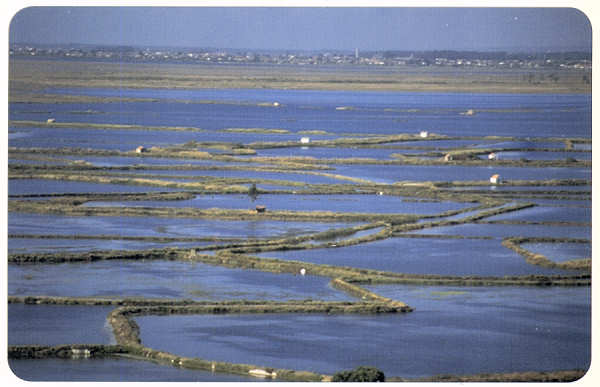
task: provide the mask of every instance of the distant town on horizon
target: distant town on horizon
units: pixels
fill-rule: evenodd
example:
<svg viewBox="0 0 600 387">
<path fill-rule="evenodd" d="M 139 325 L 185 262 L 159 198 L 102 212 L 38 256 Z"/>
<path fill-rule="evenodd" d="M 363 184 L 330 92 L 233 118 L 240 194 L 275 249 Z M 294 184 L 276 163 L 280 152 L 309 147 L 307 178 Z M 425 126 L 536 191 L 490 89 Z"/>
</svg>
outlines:
<svg viewBox="0 0 600 387">
<path fill-rule="evenodd" d="M 436 50 L 423 51 L 407 50 L 369 50 L 361 51 L 358 47 L 354 50 L 284 50 L 207 48 L 173 47 L 138 47 L 126 45 L 64 44 L 40 44 L 12 43 L 9 50 L 10 57 L 62 58 L 69 59 L 110 60 L 154 62 L 175 62 L 221 64 L 284 64 L 307 65 L 347 65 L 400 66 L 404 65 L 427 66 L 476 67 L 519 68 L 562 68 L 591 69 L 591 50 L 568 50 L 546 51 L 540 50 L 522 51 Z"/>
</svg>

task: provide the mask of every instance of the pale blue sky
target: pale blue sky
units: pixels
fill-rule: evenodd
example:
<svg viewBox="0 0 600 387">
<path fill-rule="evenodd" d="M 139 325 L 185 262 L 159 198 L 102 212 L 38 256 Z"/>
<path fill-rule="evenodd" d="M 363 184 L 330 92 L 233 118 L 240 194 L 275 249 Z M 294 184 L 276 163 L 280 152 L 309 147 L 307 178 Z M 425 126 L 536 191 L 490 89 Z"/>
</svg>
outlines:
<svg viewBox="0 0 600 387">
<path fill-rule="evenodd" d="M 12 19 L 9 36 L 11 43 L 41 43 L 48 44 L 81 43 L 114 45 L 204 47 L 263 49 L 313 49 L 418 50 L 452 49 L 456 50 L 573 49 L 587 49 L 591 47 L 591 27 L 586 16 L 574 8 L 313 8 L 224 7 L 220 8 L 112 7 L 30 7 L 20 11 Z"/>
</svg>

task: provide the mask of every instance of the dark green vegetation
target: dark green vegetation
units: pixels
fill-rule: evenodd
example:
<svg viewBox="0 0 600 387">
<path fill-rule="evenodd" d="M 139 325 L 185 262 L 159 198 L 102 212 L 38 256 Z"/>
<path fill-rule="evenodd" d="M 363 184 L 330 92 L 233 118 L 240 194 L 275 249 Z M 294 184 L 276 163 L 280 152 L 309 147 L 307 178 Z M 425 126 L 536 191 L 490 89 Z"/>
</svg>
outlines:
<svg viewBox="0 0 600 387">
<path fill-rule="evenodd" d="M 358 223 L 303 235 L 269 236 L 258 238 L 206 236 L 166 236 L 71 233 L 64 235 L 52 230 L 42 234 L 10 233 L 8 238 L 133 241 L 159 243 L 199 243 L 195 247 L 36 253 L 22 252 L 8 254 L 7 262 L 14 265 L 56 264 L 70 262 L 90 263 L 101 260 L 176 260 L 273 273 L 301 273 L 328 278 L 330 286 L 357 298 L 353 302 L 244 300 L 204 302 L 177 299 L 123 298 L 116 299 L 31 296 L 9 296 L 8 303 L 115 306 L 108 318 L 118 345 L 108 346 L 82 344 L 74 346 L 9 346 L 9 358 L 128 356 L 185 368 L 265 377 L 293 381 L 384 381 L 381 371 L 363 367 L 331 376 L 302 371 L 277 369 L 259 365 L 238 364 L 182 357 L 143 346 L 134 317 L 146 315 L 177 315 L 293 313 L 354 314 L 419 313 L 411 305 L 368 291 L 364 285 L 391 284 L 466 286 L 591 286 L 591 258 L 558 263 L 526 250 L 519 245 L 530 242 L 565 243 L 590 243 L 586 238 L 529 238 L 518 235 L 504 238 L 502 245 L 521 254 L 529 264 L 573 271 L 559 275 L 460 276 L 456 275 L 415 274 L 260 257 L 258 253 L 315 249 L 334 249 L 392 238 L 492 239 L 488 236 L 411 234 L 415 231 L 451 226 L 495 224 L 590 227 L 590 221 L 526 220 L 490 221 L 491 217 L 535 208 L 538 199 L 591 204 L 591 181 L 586 179 L 511 179 L 506 177 L 501 184 L 492 186 L 488 180 L 448 181 L 400 181 L 382 183 L 341 173 L 335 168 L 345 166 L 382 168 L 424 166 L 489 167 L 491 176 L 495 167 L 532 168 L 591 168 L 588 152 L 576 146 L 591 144 L 591 138 L 527 138 L 528 145 L 518 146 L 519 138 L 502 136 L 446 136 L 430 133 L 425 139 L 414 133 L 399 133 L 391 135 L 338 133 L 336 138 L 300 144 L 296 135 L 333 135 L 327 131 L 262 128 L 220 128 L 219 134 L 277 135 L 276 141 L 221 142 L 199 141 L 151 147 L 143 152 L 69 147 L 37 148 L 9 147 L 8 178 L 15 182 L 39 179 L 53 184 L 64 182 L 97 183 L 108 192 L 9 194 L 8 212 L 78 217 L 133 217 L 142 225 L 147 218 L 176 218 L 255 222 L 272 221 L 335 223 Z M 483 74 L 468 76 L 413 74 L 404 75 L 331 73 L 296 73 L 283 69 L 277 74 L 266 74 L 249 67 L 245 77 L 226 68 L 201 67 L 192 72 L 184 66 L 164 66 L 156 70 L 150 65 L 119 67 L 120 76 L 114 76 L 115 64 L 109 64 L 90 75 L 90 63 L 67 63 L 51 72 L 40 62 L 11 61 L 10 100 L 15 103 L 98 103 L 159 102 L 154 98 L 91 97 L 49 94 L 42 90 L 55 87 L 181 87 L 256 87 L 382 90 L 540 92 L 551 93 L 588 91 L 589 87 L 562 76 L 560 81 L 524 85 L 507 72 L 495 75 L 492 81 Z M 368 204 L 351 211 L 339 211 L 323 205 L 317 209 L 274 209 L 267 204 L 266 212 L 257 212 L 253 201 L 244 210 L 205 206 L 168 206 L 174 203 L 212 195 L 237 194 L 259 200 L 266 194 L 289 194 L 304 198 L 316 195 L 350 195 L 367 201 L 382 195 L 402 199 L 403 203 L 467 203 L 466 207 L 429 213 L 414 211 L 382 213 L 370 210 Z M 206 133 L 202 127 L 124 125 L 109 123 L 24 121 L 9 121 L 10 127 L 78 130 L 174 132 Z M 496 374 L 465 376 L 437 376 L 417 381 L 573 381 L 584 375 L 582 370 L 542 373 Z M 343 157 L 264 156 L 261 152 L 278 148 L 293 149 L 302 146 L 328 149 L 393 150 L 389 158 Z M 491 160 L 486 156 L 495 152 L 534 152 L 551 156 L 533 161 L 525 158 Z M 135 164 L 105 166 L 71 157 L 135 158 Z M 110 189 L 115 186 L 158 187 L 170 192 L 117 193 Z M 168 100 L 173 103 L 236 104 L 274 108 L 267 103 Z M 134 206 L 139 201 L 163 202 L 164 206 Z M 170 164 L 152 165 L 147 159 L 169 159 Z M 94 201 L 115 202 L 115 206 L 91 206 Z M 309 183 L 310 178 L 327 178 L 331 183 Z M 552 158 L 555 152 L 569 152 L 569 158 Z M 442 146 L 440 141 L 456 142 L 456 146 Z M 408 381 L 400 377 L 388 377 L 387 381 Z M 191 164 L 188 160 L 203 160 L 206 164 Z M 504 110 L 474 111 L 501 114 Z M 227 172 L 243 172 L 235 177 L 227 176 Z M 259 177 L 258 173 L 270 173 L 270 178 Z M 471 145 L 457 145 L 466 139 Z M 290 172 L 300 177 L 291 180 Z M 77 114 L 92 114 L 84 110 Z"/>
<path fill-rule="evenodd" d="M 387 378 L 389 382 L 452 382 L 456 383 L 471 382 L 497 382 L 504 383 L 525 382 L 564 383 L 577 381 L 586 374 L 586 370 L 567 370 L 565 371 L 541 372 L 527 372 L 513 373 L 491 374 L 467 375 L 437 375 L 432 377 L 415 379 Z"/>
<path fill-rule="evenodd" d="M 332 382 L 385 382 L 385 376 L 383 372 L 374 367 L 365 366 L 361 366 L 349 371 L 342 371 L 335 374 L 332 379 Z"/>
</svg>

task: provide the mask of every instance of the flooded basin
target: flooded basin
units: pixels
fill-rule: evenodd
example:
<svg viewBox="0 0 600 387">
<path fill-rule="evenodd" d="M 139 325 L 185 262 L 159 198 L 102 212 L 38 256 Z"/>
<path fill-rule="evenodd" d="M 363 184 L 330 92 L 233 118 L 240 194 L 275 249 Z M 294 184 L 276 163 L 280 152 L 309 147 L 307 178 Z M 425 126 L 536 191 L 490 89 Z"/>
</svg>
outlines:
<svg viewBox="0 0 600 387">
<path fill-rule="evenodd" d="M 31 147 L 50 148 L 65 147 L 127 151 L 131 151 L 142 145 L 147 148 L 176 146 L 193 141 L 206 142 L 216 141 L 221 142 L 225 141 L 234 144 L 257 142 L 299 141 L 302 135 L 291 132 L 279 134 L 267 133 L 270 128 L 259 128 L 256 132 L 252 132 L 252 128 L 243 128 L 239 131 L 234 127 L 232 132 L 226 128 L 215 128 L 219 130 L 204 130 L 193 127 L 191 131 L 181 130 L 164 130 L 159 127 L 144 129 L 128 129 L 108 128 L 104 129 L 84 128 L 88 123 L 99 124 L 91 121 L 80 121 L 82 117 L 76 117 L 69 122 L 81 124 L 81 128 L 60 127 L 60 122 L 51 128 L 45 127 L 30 127 L 22 128 L 9 139 L 11 147 Z M 332 139 L 338 136 L 326 135 L 311 135 L 311 139 Z M 109 114 L 102 118 L 110 118 Z M 243 129 L 251 129 L 245 133 Z M 266 131 L 261 134 L 260 129 Z"/>
<path fill-rule="evenodd" d="M 527 199 L 527 201 L 536 204 L 540 206 L 553 207 L 581 208 L 591 209 L 592 203 L 591 198 L 591 194 L 588 200 L 579 200 L 579 198 L 570 200 L 541 199 L 535 198 L 537 199 Z"/>
<path fill-rule="evenodd" d="M 366 148 L 346 147 L 317 147 L 312 146 L 308 147 L 258 149 L 258 156 L 279 157 L 303 157 L 326 158 L 371 158 L 381 160 L 390 159 L 392 154 L 397 153 L 410 154 L 420 152 L 412 150 L 405 151 L 397 149 Z"/>
<path fill-rule="evenodd" d="M 134 150 L 141 145 L 149 148 L 153 146 L 164 147 L 179 144 L 198 139 L 201 134 L 193 132 L 177 131 L 135 130 L 130 129 L 126 130 L 110 129 L 63 128 L 59 127 L 45 128 L 28 127 L 19 129 L 29 135 L 10 140 L 10 147 L 21 147 L 60 148 L 65 147 L 130 151 Z"/>
<path fill-rule="evenodd" d="M 464 191 L 472 190 L 479 191 L 520 191 L 537 194 L 541 194 L 543 193 L 538 191 L 547 191 L 551 193 L 558 191 L 572 191 L 579 194 L 591 193 L 591 185 L 569 185 L 547 186 L 532 186 L 494 185 L 489 185 L 485 186 L 459 186 L 444 188 L 449 190 Z"/>
<path fill-rule="evenodd" d="M 435 133 L 452 136 L 478 136 L 491 134 L 505 136 L 591 137 L 591 96 L 579 94 L 539 94 L 534 98 L 520 94 L 421 93 L 402 92 L 247 89 L 139 89 L 66 88 L 46 90 L 53 93 L 84 95 L 160 99 L 154 102 L 125 102 L 110 105 L 98 103 L 84 104 L 31 104 L 10 109 L 10 120 L 40 120 L 38 111 L 52 111 L 57 120 L 67 122 L 76 120 L 70 112 L 91 110 L 105 113 L 81 115 L 78 119 L 90 122 L 131 123 L 143 125 L 197 126 L 200 121 L 202 129 L 216 129 L 242 127 L 282 128 L 294 131 L 316 129 L 336 133 L 349 132 L 391 134 L 399 133 L 398 122 L 402 123 L 402 132 L 419 133 L 424 127 Z M 259 103 L 279 101 L 280 107 L 258 106 Z M 469 118 L 459 113 L 473 108 L 477 114 Z M 180 103 L 188 101 L 208 101 L 212 103 Z M 340 106 L 351 107 L 342 111 L 335 109 Z"/>
<path fill-rule="evenodd" d="M 420 377 L 442 374 L 469 374 L 587 368 L 590 363 L 590 288 L 445 288 L 401 287 L 390 285 L 390 291 L 383 291 L 383 285 L 372 289 L 415 306 L 417 311 L 408 314 L 371 316 L 349 315 L 262 315 L 147 316 L 135 318 L 141 329 L 141 338 L 144 345 L 185 356 L 195 356 L 207 359 L 320 372 L 329 374 L 367 364 L 380 368 L 387 376 Z M 423 293 L 433 293 L 435 297 L 418 298 Z"/>
<path fill-rule="evenodd" d="M 572 158 L 578 160 L 591 160 L 591 152 L 552 152 L 530 151 L 526 152 L 510 151 L 502 151 L 497 153 L 496 151 L 497 159 L 502 160 L 519 160 L 523 159 L 532 160 L 564 160 L 568 158 Z M 487 155 L 479 157 L 487 160 Z"/>
<path fill-rule="evenodd" d="M 207 371 L 183 369 L 146 361 L 122 358 L 76 359 L 64 359 L 51 358 L 47 359 L 9 359 L 8 364 L 15 376 L 26 381 L 37 382 L 67 381 L 74 382 L 248 382 L 259 381 L 263 382 L 267 380 L 235 375 L 212 373 Z"/>
<path fill-rule="evenodd" d="M 343 182 L 348 183 L 348 181 L 344 181 L 332 176 L 323 176 L 310 173 L 280 171 L 262 171 L 252 170 L 252 166 L 245 170 L 229 170 L 225 169 L 219 170 L 157 170 L 132 171 L 120 172 L 114 174 L 123 177 L 129 176 L 141 178 L 150 177 L 153 175 L 159 175 L 168 176 L 163 179 L 174 180 L 178 178 L 185 178 L 194 179 L 186 181 L 200 180 L 205 176 L 220 178 L 232 178 L 250 180 L 284 180 L 307 184 L 333 184 Z M 335 171 L 323 171 L 326 173 L 335 173 Z"/>
<path fill-rule="evenodd" d="M 543 206 L 539 205 L 537 206 L 528 208 L 517 211 L 507 213 L 493 216 L 485 219 L 491 221 L 499 221 L 503 220 L 520 221 L 555 222 L 592 222 L 592 213 L 591 208 L 581 208 L 559 207 Z"/>
<path fill-rule="evenodd" d="M 118 206 L 151 207 L 182 207 L 205 208 L 252 209 L 258 204 L 265 204 L 269 209 L 278 210 L 352 212 L 393 213 L 432 214 L 440 213 L 450 210 L 457 210 L 473 206 L 472 203 L 421 201 L 412 200 L 405 197 L 385 195 L 312 195 L 290 194 L 260 194 L 255 200 L 247 195 L 199 195 L 190 200 L 172 201 L 134 201 L 112 202 L 88 202 L 84 206 Z"/>
<path fill-rule="evenodd" d="M 8 159 L 8 164 L 11 165 L 17 164 L 36 165 L 64 165 L 68 163 L 68 161 L 64 161 L 54 160 L 53 161 L 47 160 L 31 160 L 21 159 L 17 156 Z"/>
<path fill-rule="evenodd" d="M 93 156 L 80 155 L 76 156 L 64 156 L 65 159 L 82 160 L 88 162 L 95 166 L 106 166 L 110 167 L 117 166 L 148 165 L 167 165 L 171 166 L 178 165 L 239 165 L 238 163 L 232 162 L 221 162 L 213 160 L 188 159 L 182 158 L 170 158 L 150 157 L 146 156 L 140 157 L 101 156 Z"/>
<path fill-rule="evenodd" d="M 559 238 L 563 237 L 576 238 L 591 238 L 591 228 L 582 226 L 553 226 L 520 224 L 483 224 L 468 223 L 451 226 L 444 226 L 431 228 L 415 231 L 409 233 L 433 235 L 461 235 L 469 237 L 491 236 L 497 238 L 522 236 L 533 237 L 552 237 Z"/>
<path fill-rule="evenodd" d="M 111 329 L 106 320 L 108 313 L 115 308 L 111 306 L 52 305 L 46 305 L 8 304 L 8 345 L 50 345 L 48 346 L 67 344 L 114 344 L 114 338 Z"/>
<path fill-rule="evenodd" d="M 567 273 L 565 271 L 545 268 L 527 264 L 522 256 L 511 250 L 502 246 L 500 240 L 462 239 L 447 239 L 389 238 L 384 240 L 337 248 L 281 251 L 261 253 L 257 255 L 264 257 L 304 261 L 312 263 L 361 268 L 413 274 L 431 274 L 465 276 L 473 275 L 480 276 L 494 276 Z"/>
<path fill-rule="evenodd" d="M 377 165 L 335 165 L 337 173 L 348 176 L 366 179 L 383 183 L 393 183 L 397 181 L 441 181 L 488 180 L 494 174 L 500 174 L 504 180 L 535 180 L 558 179 L 591 179 L 591 169 L 579 168 L 541 168 L 485 166 L 480 167 L 470 166 L 447 166 L 443 165 L 429 166 L 401 165 L 388 165 L 384 167 Z"/>
<path fill-rule="evenodd" d="M 43 194 L 66 193 L 102 193 L 119 192 L 123 193 L 134 192 L 146 192 L 150 191 L 154 192 L 175 191 L 176 189 L 164 187 L 141 186 L 120 184 L 110 184 L 83 182 L 61 180 L 39 179 L 8 179 L 8 191 L 9 195 Z"/>
<path fill-rule="evenodd" d="M 233 269 L 203 264 L 177 261 L 147 261 L 108 260 L 91 263 L 80 263 L 21 265 L 8 264 L 8 294 L 21 296 L 30 295 L 45 295 L 49 296 L 117 298 L 134 297 L 204 300 L 216 301 L 237 299 L 300 300 L 308 299 L 331 300 L 351 300 L 348 295 L 329 286 L 330 279 L 325 277 L 267 273 L 254 270 Z"/>
<path fill-rule="evenodd" d="M 44 214 L 31 214 L 10 212 L 8 216 L 8 234 L 41 234 L 74 235 L 106 235 L 139 236 L 203 237 L 210 236 L 220 237 L 249 238 L 281 237 L 294 236 L 324 231 L 334 228 L 352 227 L 357 223 L 330 223 L 274 221 L 265 220 L 251 221 L 229 221 L 210 219 L 135 217 L 103 216 L 64 216 Z"/>
<path fill-rule="evenodd" d="M 517 148 L 526 149 L 565 149 L 566 147 L 565 143 L 561 141 L 530 141 L 526 139 L 520 139 L 522 140 L 514 141 L 490 142 L 483 144 L 477 145 L 476 148 L 513 149 Z M 499 153 L 507 153 L 509 152 L 502 151 Z"/>
<path fill-rule="evenodd" d="M 592 248 L 591 243 L 562 243 L 559 242 L 555 243 L 524 243 L 519 246 L 534 253 L 541 254 L 545 256 L 552 261 L 557 262 L 562 262 L 575 259 L 592 258 Z"/>
<path fill-rule="evenodd" d="M 17 238 L 9 237 L 7 243 L 8 253 L 36 253 L 59 252 L 81 252 L 99 250 L 138 250 L 169 247 L 191 247 L 202 246 L 210 244 L 219 244 L 219 242 L 155 242 L 117 239 L 91 239 L 79 238 L 75 239 L 63 238 Z"/>
<path fill-rule="evenodd" d="M 419 147 L 437 149 L 467 148 L 476 147 L 482 147 L 486 148 L 495 142 L 493 140 L 477 139 L 431 139 L 429 140 L 403 141 L 397 141 L 386 143 L 383 145 L 398 147 Z"/>
</svg>

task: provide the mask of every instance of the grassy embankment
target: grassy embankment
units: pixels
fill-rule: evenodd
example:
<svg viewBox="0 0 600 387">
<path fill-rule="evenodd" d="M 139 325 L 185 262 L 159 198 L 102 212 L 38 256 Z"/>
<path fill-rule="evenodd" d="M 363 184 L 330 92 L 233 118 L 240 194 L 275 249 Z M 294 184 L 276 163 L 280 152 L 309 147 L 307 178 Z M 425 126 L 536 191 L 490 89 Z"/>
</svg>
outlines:
<svg viewBox="0 0 600 387">
<path fill-rule="evenodd" d="M 240 374 L 247 374 L 249 366 L 242 366 L 229 363 L 207 361 L 199 359 L 183 358 L 179 357 L 177 361 L 170 361 L 178 358 L 169 356 L 165 353 L 161 356 L 155 351 L 150 350 L 140 351 L 130 347 L 119 345 L 103 345 L 80 344 L 76 345 L 41 346 L 31 345 L 8 346 L 8 359 L 31 359 L 54 358 L 69 359 L 81 357 L 83 351 L 83 356 L 91 358 L 100 358 L 123 357 L 151 361 L 160 361 L 164 364 L 170 364 L 174 366 L 179 366 L 179 361 L 188 368 L 230 373 L 235 369 L 241 371 Z M 586 370 L 559 370 L 561 371 L 538 372 L 534 371 L 513 373 L 494 374 L 458 375 L 440 375 L 424 378 L 412 378 L 388 377 L 387 382 L 529 382 L 550 382 L 557 383 L 572 382 L 581 378 L 586 374 Z M 268 372 L 277 372 L 277 379 L 289 381 L 329 381 L 329 376 L 299 371 L 283 371 L 268 368 Z"/>
<path fill-rule="evenodd" d="M 122 357 L 161 362 L 175 366 L 179 366 L 179 362 L 188 369 L 196 369 L 230 373 L 235 369 L 240 374 L 247 374 L 251 366 L 235 365 L 231 363 L 215 362 L 189 358 L 173 357 L 164 352 L 160 357 L 158 352 L 148 349 L 141 351 L 136 348 L 119 345 L 103 345 L 80 344 L 76 345 L 41 346 L 31 345 L 8 346 L 8 359 L 30 359 L 53 358 L 70 359 L 84 356 L 91 358 L 101 358 Z M 547 382 L 560 383 L 576 381 L 586 375 L 586 370 L 559 370 L 561 371 L 538 372 L 534 371 L 513 373 L 494 374 L 458 375 L 440 375 L 424 378 L 412 378 L 388 377 L 387 382 L 525 382 Z M 288 381 L 329 381 L 330 376 L 316 374 L 308 372 L 286 370 L 286 371 L 267 368 L 268 372 L 277 372 L 277 379 Z"/>
<path fill-rule="evenodd" d="M 76 345 L 42 346 L 23 345 L 19 346 L 8 346 L 8 359 L 38 359 L 47 358 L 76 359 L 81 357 L 98 359 L 107 358 L 127 358 L 152 362 L 185 369 L 210 371 L 214 372 L 252 376 L 251 370 L 262 369 L 270 374 L 269 379 L 292 382 L 316 382 L 328 380 L 330 376 L 318 374 L 313 372 L 271 368 L 245 364 L 239 364 L 206 360 L 198 358 L 183 357 L 139 345 L 97 345 L 80 344 Z"/>
<path fill-rule="evenodd" d="M 499 70 L 492 72 L 477 69 L 435 68 L 435 73 L 429 68 L 409 66 L 387 67 L 369 67 L 369 71 L 354 71 L 357 66 L 328 68 L 316 68 L 308 73 L 303 66 L 287 66 L 283 67 L 254 65 L 243 66 L 201 65 L 189 65 L 68 61 L 38 61 L 11 59 L 9 65 L 9 75 L 11 90 L 10 101 L 31 100 L 26 98 L 28 92 L 50 88 L 104 87 L 173 89 L 178 88 L 245 88 L 342 90 L 445 92 L 496 93 L 591 93 L 591 85 L 583 81 L 583 75 L 589 75 L 589 70 L 551 70 L 558 73 L 558 79 L 554 80 L 545 77 L 534 83 L 525 82 L 521 73 L 508 70 Z M 532 73 L 546 74 L 548 70 L 531 70 Z"/>
</svg>

